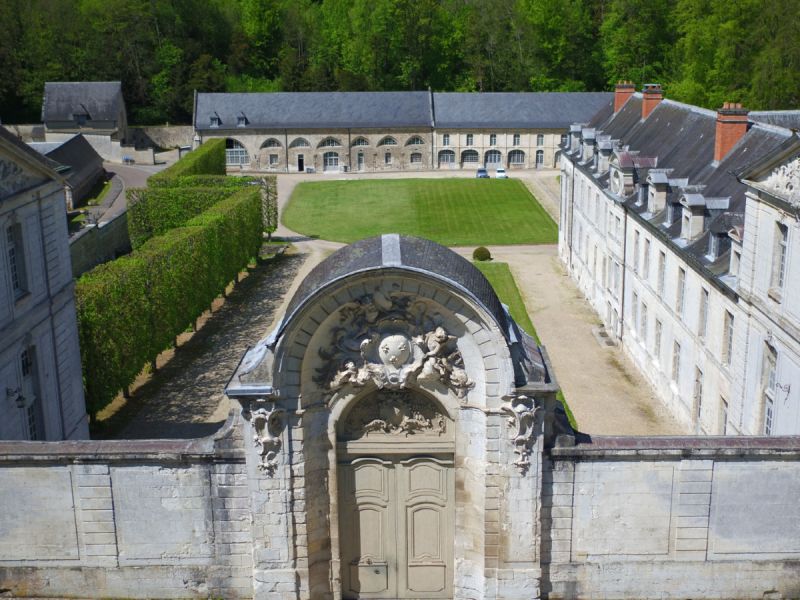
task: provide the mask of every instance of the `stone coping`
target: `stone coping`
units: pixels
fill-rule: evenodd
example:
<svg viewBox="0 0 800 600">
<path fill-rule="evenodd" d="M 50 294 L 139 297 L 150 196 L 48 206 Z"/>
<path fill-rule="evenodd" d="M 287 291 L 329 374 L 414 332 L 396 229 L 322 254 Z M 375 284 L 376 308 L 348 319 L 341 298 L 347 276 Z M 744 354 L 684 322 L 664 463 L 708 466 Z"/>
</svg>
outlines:
<svg viewBox="0 0 800 600">
<path fill-rule="evenodd" d="M 758 457 L 771 456 L 785 458 L 800 458 L 800 436 L 642 436 L 593 436 L 578 433 L 575 439 L 570 436 L 559 436 L 555 447 L 550 450 L 551 457 L 561 459 L 623 458 L 627 457 L 636 458 L 647 457 L 671 459 L 680 458 L 730 458 L 750 456 Z"/>
</svg>

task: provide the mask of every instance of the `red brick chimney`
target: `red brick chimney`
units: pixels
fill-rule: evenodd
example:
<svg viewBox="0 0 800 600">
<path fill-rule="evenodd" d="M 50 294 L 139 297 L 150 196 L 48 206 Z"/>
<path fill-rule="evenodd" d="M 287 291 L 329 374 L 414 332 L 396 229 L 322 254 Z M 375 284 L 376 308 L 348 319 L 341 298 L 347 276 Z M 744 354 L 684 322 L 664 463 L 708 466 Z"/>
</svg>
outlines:
<svg viewBox="0 0 800 600">
<path fill-rule="evenodd" d="M 656 106 L 660 103 L 663 98 L 662 88 L 661 88 L 660 84 L 645 84 L 642 92 L 643 96 L 642 109 L 642 120 L 646 119 Z"/>
<path fill-rule="evenodd" d="M 620 81 L 615 85 L 614 108 L 614 113 L 617 113 L 621 109 L 628 99 L 632 96 L 635 91 L 635 85 L 629 81 Z"/>
<path fill-rule="evenodd" d="M 722 108 L 717 111 L 715 142 L 714 161 L 719 162 L 724 158 L 747 131 L 748 127 L 748 110 L 743 108 L 740 103 L 735 103 L 725 102 Z"/>
</svg>

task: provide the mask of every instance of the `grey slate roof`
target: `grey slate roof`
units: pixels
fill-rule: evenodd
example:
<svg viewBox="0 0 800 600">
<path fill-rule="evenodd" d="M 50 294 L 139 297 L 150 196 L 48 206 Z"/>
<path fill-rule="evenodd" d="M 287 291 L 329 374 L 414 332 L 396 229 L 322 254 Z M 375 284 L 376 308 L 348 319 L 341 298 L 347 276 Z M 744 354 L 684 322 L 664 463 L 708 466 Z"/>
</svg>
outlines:
<svg viewBox="0 0 800 600">
<path fill-rule="evenodd" d="M 565 129 L 575 122 L 587 121 L 596 113 L 610 104 L 613 106 L 613 93 L 597 92 L 570 93 L 565 92 L 535 92 L 531 93 L 433 93 L 435 123 L 438 128 L 522 128 Z"/>
<path fill-rule="evenodd" d="M 501 129 L 516 128 L 565 129 L 573 122 L 588 119 L 599 110 L 613 105 L 613 94 L 604 92 L 576 93 L 444 93 L 415 92 L 282 92 L 278 93 L 198 93 L 196 102 L 195 125 L 196 130 L 212 130 L 211 117 L 220 117 L 219 129 L 237 129 L 240 115 L 246 118 L 244 129 L 372 128 L 403 127 L 478 128 L 491 127 Z"/>
<path fill-rule="evenodd" d="M 87 178 L 102 169 L 102 158 L 81 134 L 77 134 L 61 142 L 36 142 L 27 144 L 33 149 L 56 163 L 69 167 L 69 172 L 65 173 L 68 183 L 74 187 L 78 186 Z"/>
<path fill-rule="evenodd" d="M 122 89 L 119 81 L 113 82 L 45 82 L 42 110 L 42 122 L 47 123 L 53 121 L 72 121 L 76 113 L 87 112 L 92 121 L 116 121 L 123 103 Z"/>
<path fill-rule="evenodd" d="M 58 163 L 44 156 L 30 147 L 15 136 L 3 127 L 0 127 L 0 143 L 5 143 L 15 147 L 18 151 L 23 153 L 30 159 L 40 164 L 47 169 L 51 170 L 53 178 L 57 178 L 57 173 L 60 167 Z"/>
<path fill-rule="evenodd" d="M 432 122 L 428 92 L 279 92 L 275 93 L 198 93 L 195 114 L 195 127 L 199 130 L 211 129 L 211 116 L 217 116 L 221 119 L 220 129 L 237 128 L 237 118 L 243 113 L 247 120 L 246 128 L 302 129 L 315 128 L 426 127 L 431 127 Z"/>
<path fill-rule="evenodd" d="M 358 241 L 338 250 L 315 267 L 303 281 L 288 304 L 282 326 L 274 337 L 278 339 L 283 328 L 307 302 L 331 284 L 353 274 L 385 268 L 394 268 L 425 273 L 461 290 L 471 296 L 493 316 L 504 335 L 509 336 L 509 324 L 505 310 L 487 279 L 473 264 L 449 249 L 426 239 L 394 234 L 388 234 Z"/>
<path fill-rule="evenodd" d="M 782 111 L 751 111 L 748 115 L 750 120 L 796 130 L 800 129 L 800 110 L 784 110 Z"/>
</svg>

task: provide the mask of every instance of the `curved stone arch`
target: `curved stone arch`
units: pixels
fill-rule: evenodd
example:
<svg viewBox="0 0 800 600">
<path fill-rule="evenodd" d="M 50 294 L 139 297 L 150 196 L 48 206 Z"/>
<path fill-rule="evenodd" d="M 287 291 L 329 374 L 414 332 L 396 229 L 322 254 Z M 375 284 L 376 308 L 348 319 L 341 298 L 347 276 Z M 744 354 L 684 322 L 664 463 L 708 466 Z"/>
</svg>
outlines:
<svg viewBox="0 0 800 600">
<path fill-rule="evenodd" d="M 364 136 L 358 136 L 352 141 L 351 146 L 354 147 L 366 147 L 370 146 L 369 140 Z"/>
<path fill-rule="evenodd" d="M 326 136 L 317 144 L 317 148 L 332 148 L 341 147 L 342 145 L 341 141 L 337 138 L 333 136 Z"/>
<path fill-rule="evenodd" d="M 276 137 L 271 137 L 264 140 L 260 146 L 260 149 L 273 148 L 282 148 L 282 144 Z"/>
<path fill-rule="evenodd" d="M 298 137 L 293 139 L 289 146 L 290 149 L 297 148 L 309 148 L 312 146 L 307 139 L 303 137 Z"/>
<path fill-rule="evenodd" d="M 226 167 L 249 166 L 252 159 L 257 153 L 254 148 L 250 147 L 244 141 L 228 135 L 225 139 L 226 153 L 226 157 L 225 161 Z"/>
<path fill-rule="evenodd" d="M 274 385 L 284 397 L 300 398 L 300 408 L 328 403 L 330 394 L 311 382 L 314 372 L 322 364 L 316 353 L 323 344 L 327 344 L 327 336 L 336 323 L 339 310 L 364 295 L 371 293 L 376 285 L 397 286 L 400 294 L 413 295 L 437 308 L 445 319 L 445 329 L 450 327 L 459 338 L 458 346 L 464 356 L 465 369 L 474 374 L 475 387 L 466 394 L 467 405 L 482 409 L 499 405 L 500 398 L 513 389 L 513 369 L 506 339 L 493 317 L 476 301 L 460 290 L 442 280 L 405 270 L 396 271 L 390 274 L 384 269 L 381 277 L 369 272 L 353 275 L 326 287 L 317 294 L 318 300 L 311 302 L 292 318 L 275 349 L 275 362 Z M 442 389 L 429 391 L 441 393 Z"/>
<path fill-rule="evenodd" d="M 413 135 L 405 142 L 405 146 L 420 146 L 425 144 L 424 140 L 421 136 L 417 135 Z"/>
<path fill-rule="evenodd" d="M 397 146 L 398 144 L 397 140 L 392 136 L 388 135 L 384 137 L 378 142 L 378 146 Z"/>
</svg>

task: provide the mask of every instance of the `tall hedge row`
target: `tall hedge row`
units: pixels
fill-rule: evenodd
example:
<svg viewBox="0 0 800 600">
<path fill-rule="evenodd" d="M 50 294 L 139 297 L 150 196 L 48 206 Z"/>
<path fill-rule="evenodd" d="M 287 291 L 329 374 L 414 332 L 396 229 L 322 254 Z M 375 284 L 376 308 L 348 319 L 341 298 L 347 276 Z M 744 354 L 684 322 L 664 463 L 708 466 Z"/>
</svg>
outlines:
<svg viewBox="0 0 800 600">
<path fill-rule="evenodd" d="M 188 222 L 186 226 L 171 230 L 148 241 L 130 255 L 102 265 L 85 274 L 77 282 L 76 293 L 82 361 L 86 388 L 87 410 L 93 417 L 134 381 L 146 363 L 170 346 L 175 337 L 196 319 L 258 250 L 262 241 L 260 197 L 259 189 L 254 187 L 243 190 L 219 202 Z"/>
<path fill-rule="evenodd" d="M 220 138 L 207 141 L 196 149 L 192 151 L 168 168 L 150 177 L 148 182 L 151 187 L 159 187 L 165 185 L 170 185 L 170 180 L 177 177 L 196 175 L 226 175 L 225 140 Z"/>
<path fill-rule="evenodd" d="M 147 181 L 152 187 L 192 188 L 199 187 L 229 188 L 236 190 L 258 182 L 260 178 L 248 176 L 234 176 L 203 174 L 196 174 L 192 175 L 187 175 L 173 176 L 160 181 L 156 181 L 154 187 L 152 177 Z"/>
<path fill-rule="evenodd" d="M 173 228 L 182 226 L 190 219 L 225 198 L 235 193 L 241 187 L 217 188 L 212 187 L 192 188 L 159 187 L 161 188 L 135 188 L 127 191 L 128 209 L 128 230 L 131 244 L 134 249 L 139 247 L 153 236 L 158 236 Z"/>
</svg>

